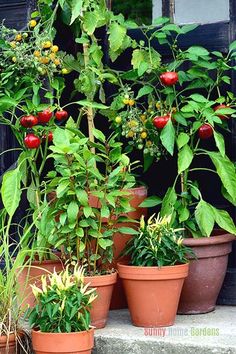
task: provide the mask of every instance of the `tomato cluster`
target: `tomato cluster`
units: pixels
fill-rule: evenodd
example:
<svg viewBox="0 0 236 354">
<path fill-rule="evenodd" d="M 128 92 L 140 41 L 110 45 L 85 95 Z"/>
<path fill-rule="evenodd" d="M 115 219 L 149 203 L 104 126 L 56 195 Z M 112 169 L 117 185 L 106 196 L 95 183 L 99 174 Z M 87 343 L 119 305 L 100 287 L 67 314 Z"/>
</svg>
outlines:
<svg viewBox="0 0 236 354">
<path fill-rule="evenodd" d="M 47 124 L 53 117 L 53 113 L 49 107 L 41 112 L 38 112 L 37 116 L 31 114 L 26 116 L 22 116 L 20 120 L 20 122 L 21 126 L 25 128 L 30 129 L 39 124 Z M 31 131 L 28 131 L 24 139 L 24 143 L 27 149 L 36 149 L 40 146 L 41 142 L 41 139 Z M 55 113 L 55 120 L 57 121 L 61 121 L 68 118 L 68 112 L 64 110 L 60 110 Z M 42 140 L 44 140 L 48 139 L 48 142 L 51 142 L 53 139 L 53 134 L 54 133 L 50 132 L 46 135 L 45 134 L 42 136 Z"/>
</svg>

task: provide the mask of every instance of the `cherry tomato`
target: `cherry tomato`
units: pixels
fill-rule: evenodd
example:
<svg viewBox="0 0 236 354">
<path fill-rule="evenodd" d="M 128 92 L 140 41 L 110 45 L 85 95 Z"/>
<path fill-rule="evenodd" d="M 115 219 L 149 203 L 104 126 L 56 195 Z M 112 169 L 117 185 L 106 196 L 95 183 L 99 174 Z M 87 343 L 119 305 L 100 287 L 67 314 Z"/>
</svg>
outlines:
<svg viewBox="0 0 236 354">
<path fill-rule="evenodd" d="M 36 149 L 40 146 L 41 142 L 40 138 L 34 134 L 33 133 L 29 133 L 29 135 L 28 133 L 24 139 L 24 142 L 25 146 L 29 149 Z"/>
<path fill-rule="evenodd" d="M 20 119 L 20 123 L 23 127 L 27 128 L 31 128 L 36 125 L 38 124 L 38 118 L 36 116 L 30 115 L 28 116 L 24 116 Z"/>
<path fill-rule="evenodd" d="M 206 123 L 207 124 L 204 124 L 200 127 L 198 131 L 198 135 L 200 139 L 207 139 L 211 137 L 212 137 L 213 133 L 213 129 L 211 125 Z"/>
<path fill-rule="evenodd" d="M 46 136 L 45 133 L 42 137 L 43 140 L 46 140 L 48 137 L 48 142 L 52 142 L 53 138 L 53 133 L 50 131 Z"/>
<path fill-rule="evenodd" d="M 153 125 L 157 128 L 159 129 L 163 129 L 169 120 L 171 118 L 169 114 L 168 114 L 164 116 L 158 116 L 154 117 L 153 121 Z"/>
<path fill-rule="evenodd" d="M 47 110 L 46 108 L 43 112 L 39 112 L 38 115 L 38 122 L 41 123 L 48 123 L 50 119 L 51 119 L 53 114 L 49 108 Z"/>
<path fill-rule="evenodd" d="M 57 121 L 60 121 L 68 118 L 68 112 L 64 110 L 59 110 L 61 111 L 57 111 L 55 114 L 55 117 Z"/>
<path fill-rule="evenodd" d="M 218 106 L 214 107 L 214 111 L 216 111 L 220 109 L 226 108 L 230 108 L 224 104 L 219 104 L 221 105 L 216 105 Z M 219 115 L 217 114 L 218 117 L 222 120 L 226 120 L 230 118 L 230 116 L 219 114 Z"/>
<path fill-rule="evenodd" d="M 160 79 L 163 85 L 168 86 L 170 86 L 175 85 L 178 80 L 178 74 L 175 72 L 164 72 L 164 73 L 160 75 Z"/>
</svg>

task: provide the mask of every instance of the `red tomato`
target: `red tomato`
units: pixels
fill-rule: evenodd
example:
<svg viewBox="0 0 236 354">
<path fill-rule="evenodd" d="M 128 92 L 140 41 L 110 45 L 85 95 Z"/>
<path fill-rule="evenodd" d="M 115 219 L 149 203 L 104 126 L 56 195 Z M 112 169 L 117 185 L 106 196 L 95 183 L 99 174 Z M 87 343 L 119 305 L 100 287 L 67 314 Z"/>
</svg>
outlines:
<svg viewBox="0 0 236 354">
<path fill-rule="evenodd" d="M 36 125 L 38 124 L 38 118 L 36 116 L 30 115 L 28 116 L 24 116 L 20 119 L 20 123 L 23 127 L 27 128 L 31 128 Z"/>
<path fill-rule="evenodd" d="M 175 85 L 178 80 L 178 74 L 175 72 L 166 72 L 160 75 L 160 79 L 163 85 L 167 86 L 171 86 Z"/>
<path fill-rule="evenodd" d="M 57 121 L 60 121 L 68 118 L 68 112 L 64 110 L 59 110 L 61 111 L 57 111 L 55 114 L 55 117 Z"/>
<path fill-rule="evenodd" d="M 226 108 L 230 108 L 224 104 L 219 104 L 221 105 L 216 105 L 218 106 L 214 107 L 214 111 L 216 111 L 220 109 Z M 219 114 L 220 115 L 216 115 L 222 120 L 226 120 L 230 118 L 230 116 Z"/>
<path fill-rule="evenodd" d="M 153 121 L 153 125 L 157 128 L 159 129 L 163 129 L 169 120 L 171 118 L 169 114 L 168 114 L 164 116 L 161 116 L 157 117 L 159 116 L 154 117 Z"/>
<path fill-rule="evenodd" d="M 34 134 L 33 133 L 29 133 L 29 135 L 28 133 L 24 139 L 24 142 L 25 146 L 29 149 L 36 149 L 40 146 L 41 142 L 40 138 Z"/>
<path fill-rule="evenodd" d="M 39 112 L 38 115 L 38 122 L 41 123 L 48 123 L 50 119 L 51 119 L 53 114 L 49 108 L 47 110 L 46 108 L 43 112 Z"/>
<path fill-rule="evenodd" d="M 42 137 L 43 140 L 46 140 L 48 137 L 48 142 L 52 142 L 53 138 L 53 133 L 50 131 L 46 136 L 45 133 Z"/>
<path fill-rule="evenodd" d="M 200 139 L 207 139 L 211 137 L 212 137 L 213 133 L 213 129 L 211 125 L 206 123 L 207 124 L 204 124 L 200 127 L 198 131 L 198 135 Z"/>
</svg>

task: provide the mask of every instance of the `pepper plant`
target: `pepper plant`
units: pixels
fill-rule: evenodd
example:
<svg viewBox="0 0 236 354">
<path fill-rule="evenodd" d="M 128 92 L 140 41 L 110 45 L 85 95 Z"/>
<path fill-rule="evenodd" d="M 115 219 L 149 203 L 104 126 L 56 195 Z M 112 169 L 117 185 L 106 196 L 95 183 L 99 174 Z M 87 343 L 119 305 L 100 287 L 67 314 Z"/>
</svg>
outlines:
<svg viewBox="0 0 236 354">
<path fill-rule="evenodd" d="M 217 174 L 221 182 L 223 197 L 236 206 L 236 180 L 235 167 L 226 154 L 224 134 L 229 134 L 230 121 L 235 117 L 235 98 L 233 93 L 229 91 L 223 94 L 222 86 L 226 87 L 231 83 L 230 70 L 235 70 L 233 62 L 235 57 L 236 41 L 230 45 L 229 52 L 225 55 L 217 51 L 211 52 L 201 46 L 192 46 L 186 49 L 181 49 L 178 45 L 179 38 L 195 28 L 195 25 L 186 25 L 181 27 L 170 23 L 168 18 L 158 18 L 153 26 L 142 29 L 143 38 L 132 52 L 131 65 L 131 70 L 123 72 L 116 71 L 120 76 L 120 91 L 113 100 L 110 109 L 104 113 L 109 116 L 114 130 L 129 140 L 129 146 L 144 151 L 144 169 L 147 170 L 152 163 L 163 158 L 173 158 L 177 153 L 177 174 L 173 185 L 167 191 L 162 202 L 161 216 L 171 214 L 174 223 L 184 226 L 195 238 L 201 235 L 210 236 L 215 224 L 227 231 L 236 234 L 236 228 L 227 211 L 217 209 L 205 201 L 197 181 L 192 181 L 192 172 L 205 171 Z M 208 157 L 212 166 L 194 166 L 195 160 L 199 158 Z M 160 53 L 163 44 L 173 59 L 167 62 L 162 57 Z M 212 151 L 207 143 L 210 139 L 215 141 L 215 147 Z"/>
<path fill-rule="evenodd" d="M 130 173 L 130 163 L 129 158 L 121 152 L 122 144 L 115 141 L 115 135 L 110 136 L 108 140 L 101 131 L 94 129 L 93 133 L 96 138 L 96 143 L 91 142 L 81 132 L 77 130 L 74 122 L 70 120 L 67 124 L 67 129 L 56 128 L 54 135 L 54 143 L 49 149 L 53 152 L 48 156 L 54 160 L 55 170 L 48 173 L 47 194 L 56 190 L 55 196 L 51 200 L 48 208 L 42 212 L 41 227 L 42 234 L 54 248 L 61 248 L 62 254 L 67 260 L 75 261 L 84 266 L 88 274 L 99 274 L 107 269 L 113 260 L 113 234 L 118 231 L 131 234 L 135 231 L 131 228 L 118 226 L 120 222 L 131 221 L 124 215 L 132 209 L 129 202 L 129 193 L 127 189 L 133 187 L 136 178 Z M 96 146 L 96 154 L 90 149 Z"/>
</svg>

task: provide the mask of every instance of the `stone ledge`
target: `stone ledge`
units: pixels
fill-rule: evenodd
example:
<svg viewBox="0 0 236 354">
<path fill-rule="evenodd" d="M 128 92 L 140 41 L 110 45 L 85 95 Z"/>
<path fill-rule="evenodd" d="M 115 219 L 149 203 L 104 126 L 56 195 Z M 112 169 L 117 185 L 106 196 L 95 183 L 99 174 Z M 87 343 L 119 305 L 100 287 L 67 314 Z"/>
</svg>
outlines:
<svg viewBox="0 0 236 354">
<path fill-rule="evenodd" d="M 190 316 L 181 315 L 177 316 L 175 325 L 167 328 L 145 330 L 142 328 L 132 326 L 128 310 L 122 310 L 110 311 L 108 324 L 105 329 L 96 330 L 95 337 L 95 347 L 92 354 L 153 354 L 157 353 L 174 354 L 193 354 L 236 354 L 236 307 L 226 306 L 218 306 L 215 311 L 202 315 L 188 315 Z"/>
</svg>

